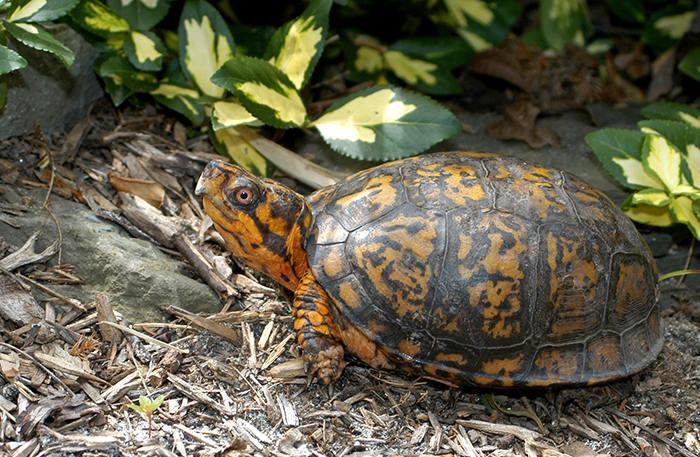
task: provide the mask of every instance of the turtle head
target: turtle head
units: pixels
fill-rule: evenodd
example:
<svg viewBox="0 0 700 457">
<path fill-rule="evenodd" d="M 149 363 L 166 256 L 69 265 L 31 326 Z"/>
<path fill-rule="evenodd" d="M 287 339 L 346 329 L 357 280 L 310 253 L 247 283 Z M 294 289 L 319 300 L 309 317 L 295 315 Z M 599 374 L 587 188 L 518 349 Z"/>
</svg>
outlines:
<svg viewBox="0 0 700 457">
<path fill-rule="evenodd" d="M 237 166 L 215 161 L 207 165 L 196 186 L 196 194 L 203 196 L 204 210 L 212 219 L 217 230 L 223 237 L 232 253 L 245 264 L 271 277 L 287 288 L 295 291 L 299 280 L 308 268 L 305 249 L 305 238 L 311 222 L 311 211 L 301 195 L 274 181 L 258 177 Z"/>
</svg>

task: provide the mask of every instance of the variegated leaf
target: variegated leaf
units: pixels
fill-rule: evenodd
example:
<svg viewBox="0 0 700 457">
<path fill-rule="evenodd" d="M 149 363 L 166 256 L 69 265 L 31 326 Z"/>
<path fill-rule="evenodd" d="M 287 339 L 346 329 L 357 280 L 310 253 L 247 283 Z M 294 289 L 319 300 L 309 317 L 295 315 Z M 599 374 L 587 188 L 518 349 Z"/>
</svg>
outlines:
<svg viewBox="0 0 700 457">
<path fill-rule="evenodd" d="M 203 103 L 199 103 L 200 93 L 196 90 L 183 84 L 179 84 L 173 81 L 163 80 L 156 89 L 149 93 L 160 103 L 175 111 L 184 115 L 195 125 L 199 125 L 203 122 L 205 112 Z"/>
<path fill-rule="evenodd" d="M 98 0 L 85 0 L 70 12 L 70 16 L 83 28 L 91 33 L 101 37 L 110 37 L 114 35 L 126 33 L 130 30 L 129 24 L 122 18 L 109 9 L 106 5 Z"/>
<path fill-rule="evenodd" d="M 700 189 L 694 186 L 686 184 L 681 184 L 674 189 L 673 194 L 677 196 L 681 195 L 689 197 L 695 200 L 700 200 Z"/>
<path fill-rule="evenodd" d="M 674 220 L 687 226 L 696 238 L 700 239 L 700 222 L 693 206 L 693 200 L 687 197 L 678 197 L 670 204 L 669 208 Z"/>
<path fill-rule="evenodd" d="M 663 184 L 664 188 L 671 193 L 681 184 L 682 175 L 681 170 L 681 152 L 671 143 L 666 138 L 656 134 L 650 133 L 646 133 L 642 148 L 642 161 L 645 170 Z"/>
<path fill-rule="evenodd" d="M 137 68 L 144 71 L 160 71 L 162 64 L 162 59 L 167 51 L 164 45 L 155 33 L 148 31 L 144 32 L 136 31 L 132 31 L 125 40 L 124 45 L 124 50 L 131 63 Z"/>
<path fill-rule="evenodd" d="M 53 53 L 62 61 L 67 68 L 71 67 L 75 59 L 75 53 L 68 48 L 46 31 L 41 25 L 33 23 L 19 23 L 5 22 L 4 26 L 8 33 L 24 44 L 32 48 Z"/>
<path fill-rule="evenodd" d="M 16 0 L 11 2 L 11 7 L 9 13 L 9 22 L 39 22 L 52 21 L 60 18 L 77 6 L 80 0 Z"/>
<path fill-rule="evenodd" d="M 668 206 L 672 200 L 672 199 L 665 191 L 657 189 L 644 189 L 634 193 L 631 197 L 630 203 L 632 206 L 647 205 L 658 207 Z"/>
<path fill-rule="evenodd" d="M 283 72 L 265 60 L 249 57 L 236 57 L 226 62 L 211 78 L 212 82 L 232 92 L 244 107 L 254 116 L 267 124 L 280 128 L 302 127 L 307 123 L 307 112 L 300 95 L 295 86 Z"/>
<path fill-rule="evenodd" d="M 461 86 L 450 70 L 444 68 L 433 62 L 421 58 L 417 58 L 391 49 L 384 54 L 384 59 L 388 68 L 398 77 L 417 89 L 432 95 L 454 95 L 462 92 Z"/>
<path fill-rule="evenodd" d="M 206 95 L 218 98 L 225 96 L 225 91 L 210 80 L 215 71 L 234 56 L 234 46 L 233 39 L 227 24 L 215 8 L 203 0 L 188 0 L 185 4 L 180 18 L 179 35 L 179 45 L 180 63 L 187 77 Z"/>
<path fill-rule="evenodd" d="M 425 150 L 434 144 L 458 133 L 461 129 L 461 124 L 450 112 L 433 100 L 413 92 L 390 86 L 376 86 L 359 92 L 343 99 L 331 106 L 327 112 L 309 125 L 316 127 L 327 142 L 336 150 L 352 157 L 368 160 L 390 160 L 414 155 Z"/>
<path fill-rule="evenodd" d="M 328 17 L 333 0 L 313 0 L 309 6 L 300 17 L 286 24 L 275 32 L 269 44 L 265 54 L 265 59 L 284 72 L 298 91 L 304 86 L 310 77 L 322 53 L 328 28 Z"/>
<path fill-rule="evenodd" d="M 13 71 L 18 70 L 27 66 L 27 61 L 23 57 L 13 50 L 10 49 L 5 46 L 0 45 L 0 75 L 4 75 Z"/>
<path fill-rule="evenodd" d="M 585 140 L 593 150 L 605 169 L 619 182 L 626 187 L 637 189 L 648 187 L 663 189 L 663 185 L 653 176 L 646 172 L 641 160 L 641 151 L 644 138 L 644 134 L 636 130 L 613 129 L 603 129 L 586 135 Z"/>
<path fill-rule="evenodd" d="M 212 131 L 211 137 L 216 148 L 221 154 L 229 157 L 237 164 L 260 176 L 269 176 L 269 165 L 266 159 L 236 131 L 235 128 Z"/>
<path fill-rule="evenodd" d="M 252 126 L 261 126 L 263 123 L 247 111 L 240 103 L 228 101 L 220 101 L 215 103 L 212 108 L 212 125 L 215 130 L 243 125 Z"/>
<path fill-rule="evenodd" d="M 632 204 L 632 195 L 622 204 L 622 209 L 629 218 L 636 222 L 649 225 L 661 227 L 667 227 L 673 225 L 675 222 L 671 214 L 668 206 L 661 207 L 641 204 L 634 206 Z"/>
<path fill-rule="evenodd" d="M 125 56 L 117 54 L 102 54 L 96 63 L 96 70 L 99 76 L 101 76 L 105 82 L 107 92 L 111 95 L 113 100 L 116 105 L 120 104 L 131 95 L 137 92 L 149 92 L 156 89 L 158 85 L 156 78 L 151 74 L 137 70 L 128 60 Z"/>
</svg>

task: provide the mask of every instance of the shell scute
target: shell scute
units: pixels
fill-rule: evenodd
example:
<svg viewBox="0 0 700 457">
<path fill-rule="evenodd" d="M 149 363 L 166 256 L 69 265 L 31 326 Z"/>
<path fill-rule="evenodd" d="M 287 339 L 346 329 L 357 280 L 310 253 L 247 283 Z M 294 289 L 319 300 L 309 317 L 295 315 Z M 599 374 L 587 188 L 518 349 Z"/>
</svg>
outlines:
<svg viewBox="0 0 700 457">
<path fill-rule="evenodd" d="M 505 387 L 585 384 L 619 378 L 639 371 L 660 353 L 663 329 L 658 310 L 658 282 L 653 257 L 631 222 L 601 193 L 568 173 L 526 163 L 518 159 L 475 153 L 429 154 L 388 164 L 363 172 L 311 196 L 308 201 L 316 219 L 306 243 L 310 269 L 337 306 L 339 314 L 381 348 L 388 358 L 407 371 L 428 374 L 451 382 Z"/>
</svg>

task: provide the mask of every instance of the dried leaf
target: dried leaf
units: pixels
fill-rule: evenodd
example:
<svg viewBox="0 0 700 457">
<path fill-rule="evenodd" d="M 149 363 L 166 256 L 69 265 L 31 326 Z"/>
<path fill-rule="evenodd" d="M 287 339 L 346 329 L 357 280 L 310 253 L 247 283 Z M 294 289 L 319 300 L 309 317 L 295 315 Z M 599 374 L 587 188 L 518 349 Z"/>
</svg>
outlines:
<svg viewBox="0 0 700 457">
<path fill-rule="evenodd" d="M 159 208 L 163 203 L 165 192 L 161 184 L 154 181 L 120 177 L 113 172 L 108 175 L 110 182 L 115 189 L 121 191 L 140 197 L 154 207 Z"/>
<path fill-rule="evenodd" d="M 550 127 L 541 128 L 535 125 L 535 120 L 540 111 L 536 106 L 527 101 L 521 99 L 506 109 L 506 112 L 502 120 L 490 124 L 487 128 L 488 133 L 495 138 L 506 140 L 511 139 L 517 139 L 525 141 L 533 148 L 540 148 L 546 145 L 561 146 L 561 140 L 557 133 Z"/>
</svg>

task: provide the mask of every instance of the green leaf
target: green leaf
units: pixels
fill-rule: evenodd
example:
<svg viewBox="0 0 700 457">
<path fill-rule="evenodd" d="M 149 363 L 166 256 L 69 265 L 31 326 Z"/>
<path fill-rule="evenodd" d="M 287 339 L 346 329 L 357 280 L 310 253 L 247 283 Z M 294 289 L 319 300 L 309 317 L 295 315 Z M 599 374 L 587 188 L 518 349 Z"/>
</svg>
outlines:
<svg viewBox="0 0 700 457">
<path fill-rule="evenodd" d="M 11 7 L 9 13 L 9 22 L 38 22 L 53 21 L 62 17 L 78 5 L 81 0 L 16 0 L 11 2 Z"/>
<path fill-rule="evenodd" d="M 62 61 L 67 68 L 70 68 L 75 58 L 75 54 L 68 48 L 46 31 L 41 25 L 32 23 L 14 23 L 6 22 L 4 25 L 8 33 L 24 44 L 32 48 L 53 53 Z"/>
<path fill-rule="evenodd" d="M 663 184 L 664 188 L 671 193 L 681 184 L 682 175 L 681 170 L 681 164 L 682 158 L 680 150 L 677 148 L 664 137 L 651 133 L 646 133 L 642 147 L 642 161 L 645 170 Z"/>
<path fill-rule="evenodd" d="M 215 147 L 219 153 L 232 159 L 235 163 L 257 175 L 266 177 L 270 175 L 270 166 L 266 159 L 235 130 L 237 129 L 230 129 L 212 130 L 210 137 Z"/>
<path fill-rule="evenodd" d="M 299 93 L 286 74 L 265 60 L 249 57 L 236 57 L 226 62 L 211 78 L 213 83 L 226 89 L 233 93 L 241 103 L 251 114 L 267 124 L 280 128 L 302 127 L 307 123 L 307 113 Z"/>
<path fill-rule="evenodd" d="M 266 50 L 276 30 L 271 27 L 263 27 L 241 24 L 239 25 L 231 25 L 230 29 L 236 45 L 236 55 L 263 58 Z"/>
<path fill-rule="evenodd" d="M 158 102 L 175 111 L 184 115 L 195 125 L 199 125 L 203 122 L 205 113 L 204 105 L 199 102 L 200 94 L 198 91 L 188 86 L 184 83 L 179 83 L 169 79 L 165 79 L 160 82 L 159 86 L 150 93 Z"/>
<path fill-rule="evenodd" d="M 148 71 L 159 71 L 162 66 L 162 60 L 167 51 L 163 43 L 153 32 L 147 31 L 146 32 L 132 31 L 126 38 L 124 42 L 124 50 L 131 63 L 139 70 Z"/>
<path fill-rule="evenodd" d="M 263 126 L 262 122 L 252 115 L 239 103 L 227 101 L 221 101 L 214 103 L 211 117 L 214 130 L 244 125 L 251 126 Z"/>
<path fill-rule="evenodd" d="M 336 150 L 352 157 L 367 160 L 389 160 L 406 157 L 420 153 L 436 143 L 452 136 L 461 131 L 461 125 L 454 115 L 432 99 L 407 90 L 390 86 L 376 86 L 359 92 L 340 100 L 330 107 L 328 111 L 309 125 L 316 127 L 327 142 Z"/>
<path fill-rule="evenodd" d="M 594 152 L 605 169 L 620 183 L 628 188 L 637 189 L 648 187 L 662 189 L 663 185 L 654 177 L 646 172 L 642 163 L 641 151 L 644 140 L 644 134 L 636 130 L 613 129 L 603 129 L 586 135 L 585 140 Z"/>
<path fill-rule="evenodd" d="M 643 0 L 607 0 L 607 3 L 611 11 L 620 18 L 628 22 L 637 23 L 643 23 L 645 19 L 645 8 Z"/>
<path fill-rule="evenodd" d="M 675 222 L 671 214 L 668 206 L 660 207 L 641 204 L 634 207 L 631 203 L 633 196 L 630 196 L 622 205 L 622 209 L 629 218 L 636 222 L 659 227 L 667 227 L 673 225 Z"/>
<path fill-rule="evenodd" d="M 473 53 L 472 49 L 461 39 L 455 36 L 425 36 L 402 39 L 389 46 L 391 50 L 400 52 L 408 56 L 419 57 L 424 60 L 435 63 L 445 69 L 451 70 L 462 66 Z"/>
<path fill-rule="evenodd" d="M 210 79 L 217 69 L 234 56 L 234 42 L 228 26 L 218 11 L 208 3 L 203 0 L 188 0 L 185 4 L 181 16 L 179 30 L 179 45 L 180 63 L 187 77 L 206 95 L 218 98 L 225 96 L 225 91 L 213 83 Z"/>
<path fill-rule="evenodd" d="M 425 60 L 412 58 L 398 51 L 390 50 L 385 52 L 383 57 L 387 67 L 394 72 L 396 76 L 418 89 L 433 95 L 453 95 L 461 93 L 462 89 L 459 83 L 449 70 L 442 68 L 435 63 Z"/>
<path fill-rule="evenodd" d="M 137 70 L 128 60 L 125 55 L 115 54 L 103 54 L 98 60 L 96 64 L 97 73 L 102 77 L 105 82 L 107 91 L 112 97 L 115 104 L 119 105 L 127 98 L 134 93 L 140 92 L 145 93 L 154 90 L 158 87 L 158 82 L 152 74 Z"/>
<path fill-rule="evenodd" d="M 19 54 L 13 50 L 5 46 L 0 45 L 0 75 L 4 75 L 13 71 L 18 70 L 27 66 L 27 61 Z"/>
<path fill-rule="evenodd" d="M 700 82 L 700 47 L 696 47 L 687 54 L 681 61 L 678 65 L 679 70 L 680 70 L 688 76 Z"/>
<path fill-rule="evenodd" d="M 145 31 L 151 29 L 163 19 L 169 11 L 170 5 L 170 0 L 107 0 L 109 7 L 118 15 L 128 22 L 131 29 Z"/>
<path fill-rule="evenodd" d="M 689 28 L 695 13 L 695 8 L 692 3 L 676 2 L 660 9 L 647 20 L 643 29 L 641 38 L 643 43 L 648 44 L 656 53 L 661 53 L 676 44 Z"/>
<path fill-rule="evenodd" d="M 264 58 L 286 74 L 297 90 L 301 89 L 308 81 L 322 53 L 328 28 L 328 17 L 333 0 L 313 0 L 301 16 L 295 20 L 289 22 L 275 32 L 269 44 Z"/>
<path fill-rule="evenodd" d="M 631 197 L 630 203 L 632 206 L 645 205 L 660 207 L 668 206 L 673 199 L 663 190 L 647 188 L 634 193 Z"/>
<path fill-rule="evenodd" d="M 591 29 L 590 21 L 586 7 L 582 0 L 541 0 L 540 5 L 540 21 L 544 37 L 551 47 L 555 49 L 560 49 L 573 40 L 578 39 L 583 45 L 583 38 L 588 35 Z"/>
<path fill-rule="evenodd" d="M 666 138 L 679 149 L 680 149 L 684 156 L 682 167 L 682 171 L 687 180 L 692 184 L 700 184 L 700 129 L 695 128 L 685 122 L 668 120 L 653 119 L 644 121 L 638 123 L 643 132 L 655 132 Z"/>
<path fill-rule="evenodd" d="M 641 110 L 640 113 L 645 117 L 649 119 L 656 119 L 677 120 L 685 122 L 696 128 L 700 128 L 700 110 L 684 104 L 668 102 L 657 102 L 649 105 Z"/>
<path fill-rule="evenodd" d="M 106 5 L 98 0 L 83 0 L 81 4 L 70 12 L 71 18 L 83 28 L 92 34 L 105 38 L 111 37 L 111 36 L 128 32 L 130 28 L 128 23 L 109 9 Z"/>
<path fill-rule="evenodd" d="M 669 209 L 675 221 L 685 224 L 690 230 L 696 238 L 700 239 L 700 222 L 694 209 L 693 200 L 687 197 L 678 197 L 669 205 Z"/>
</svg>

